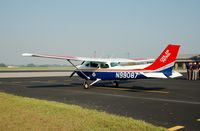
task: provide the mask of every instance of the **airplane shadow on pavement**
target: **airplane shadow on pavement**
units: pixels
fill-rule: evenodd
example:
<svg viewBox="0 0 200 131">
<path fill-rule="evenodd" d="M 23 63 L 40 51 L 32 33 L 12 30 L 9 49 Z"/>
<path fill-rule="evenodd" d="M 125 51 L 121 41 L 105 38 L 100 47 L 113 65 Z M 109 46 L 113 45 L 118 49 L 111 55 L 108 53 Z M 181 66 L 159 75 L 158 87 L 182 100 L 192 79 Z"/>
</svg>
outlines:
<svg viewBox="0 0 200 131">
<path fill-rule="evenodd" d="M 152 87 L 138 86 L 134 85 L 134 81 L 127 81 L 125 82 L 120 82 L 120 83 L 119 87 L 115 87 L 112 83 L 113 82 L 101 82 L 97 83 L 92 86 L 91 85 L 91 89 L 99 88 L 100 90 L 100 88 L 104 89 L 106 88 L 113 89 L 117 89 L 127 91 L 135 92 L 150 91 L 160 91 L 166 89 L 162 87 Z M 69 83 L 39 83 L 36 85 L 25 86 L 27 87 L 25 88 L 36 88 L 34 89 L 39 88 L 81 88 L 82 90 L 82 83 L 78 82 L 71 82 Z"/>
<path fill-rule="evenodd" d="M 26 86 L 28 88 L 66 88 L 73 87 L 71 88 L 76 87 L 74 84 L 74 86 L 70 84 L 42 84 L 40 85 Z"/>
</svg>

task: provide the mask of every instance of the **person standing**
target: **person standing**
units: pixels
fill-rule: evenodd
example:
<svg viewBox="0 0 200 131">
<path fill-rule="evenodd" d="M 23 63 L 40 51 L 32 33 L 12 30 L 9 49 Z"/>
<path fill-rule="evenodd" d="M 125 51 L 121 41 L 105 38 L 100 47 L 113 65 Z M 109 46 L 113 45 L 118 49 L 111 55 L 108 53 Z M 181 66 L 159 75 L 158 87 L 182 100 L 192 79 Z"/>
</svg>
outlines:
<svg viewBox="0 0 200 131">
<path fill-rule="evenodd" d="M 197 67 L 198 65 L 198 78 L 200 78 L 200 63 L 199 61 Z"/>
<path fill-rule="evenodd" d="M 197 80 L 198 68 L 197 64 L 196 63 L 195 61 L 192 66 L 192 71 L 193 69 L 192 76 L 192 80 Z"/>
<path fill-rule="evenodd" d="M 189 63 L 188 66 L 189 70 L 188 68 L 188 80 L 192 80 L 192 74 L 193 72 L 192 67 L 192 63 Z"/>
<path fill-rule="evenodd" d="M 189 76 L 190 70 L 190 63 L 186 63 L 187 76 L 187 80 L 191 80 L 189 79 L 190 77 L 189 78 L 190 74 Z"/>
</svg>

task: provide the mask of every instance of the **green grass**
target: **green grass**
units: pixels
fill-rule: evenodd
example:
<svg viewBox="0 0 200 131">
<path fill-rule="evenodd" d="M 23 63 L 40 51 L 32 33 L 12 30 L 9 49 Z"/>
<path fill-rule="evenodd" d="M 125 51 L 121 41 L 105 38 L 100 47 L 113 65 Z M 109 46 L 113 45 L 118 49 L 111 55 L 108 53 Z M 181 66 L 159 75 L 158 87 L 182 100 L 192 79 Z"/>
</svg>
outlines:
<svg viewBox="0 0 200 131">
<path fill-rule="evenodd" d="M 39 100 L 35 99 L 16 96 L 0 92 L 0 130 L 7 130 L 5 131 L 14 130 L 18 130 L 23 131 L 27 130 L 42 131 L 48 130 L 49 131 L 62 131 L 66 130 L 75 131 L 91 131 L 89 130 L 96 131 L 137 131 L 159 131 L 166 130 L 165 128 L 159 127 L 154 126 L 143 121 L 138 120 L 134 120 L 134 119 L 121 116 L 112 115 L 104 112 L 100 112 L 95 110 L 87 109 L 78 106 L 65 104 L 56 102 L 51 102 L 43 100 Z"/>
<path fill-rule="evenodd" d="M 0 67 L 0 71 L 31 71 L 46 70 L 50 70 L 48 71 L 55 70 L 73 70 L 74 68 L 70 66 L 65 66 L 67 67 L 18 67 L 12 68 L 4 67 Z"/>
</svg>

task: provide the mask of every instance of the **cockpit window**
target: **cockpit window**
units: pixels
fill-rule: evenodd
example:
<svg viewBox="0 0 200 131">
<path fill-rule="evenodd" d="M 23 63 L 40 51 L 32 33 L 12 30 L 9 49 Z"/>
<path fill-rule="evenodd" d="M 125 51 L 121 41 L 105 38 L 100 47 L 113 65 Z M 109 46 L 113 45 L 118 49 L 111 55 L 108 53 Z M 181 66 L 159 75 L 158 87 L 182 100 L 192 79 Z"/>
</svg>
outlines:
<svg viewBox="0 0 200 131">
<path fill-rule="evenodd" d="M 111 67 L 119 66 L 119 63 L 113 63 L 115 62 L 111 63 Z"/>
</svg>

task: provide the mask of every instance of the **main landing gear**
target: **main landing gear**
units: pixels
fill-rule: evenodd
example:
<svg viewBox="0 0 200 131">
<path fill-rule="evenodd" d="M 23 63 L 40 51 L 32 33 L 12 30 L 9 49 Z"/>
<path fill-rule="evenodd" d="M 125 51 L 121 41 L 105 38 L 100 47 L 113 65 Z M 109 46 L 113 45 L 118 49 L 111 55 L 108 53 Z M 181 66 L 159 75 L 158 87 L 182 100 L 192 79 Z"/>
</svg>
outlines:
<svg viewBox="0 0 200 131">
<path fill-rule="evenodd" d="M 119 82 L 117 81 L 113 81 L 113 86 L 117 88 L 118 86 L 119 88 Z"/>
<path fill-rule="evenodd" d="M 83 85 L 84 89 L 88 89 L 94 84 L 101 80 L 102 79 L 98 79 L 96 80 L 90 84 L 89 85 L 88 80 L 85 80 L 83 83 Z M 118 86 L 119 88 L 119 82 L 117 81 L 113 81 L 113 86 L 117 88 Z"/>
</svg>

